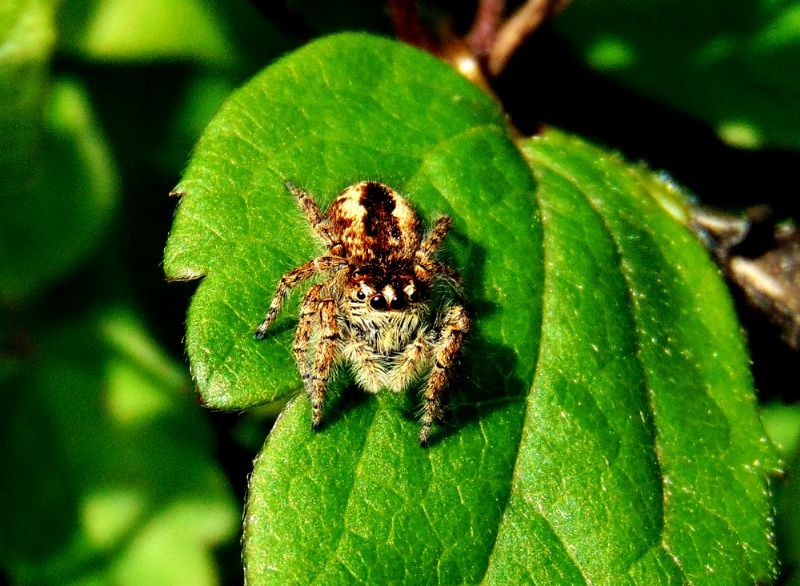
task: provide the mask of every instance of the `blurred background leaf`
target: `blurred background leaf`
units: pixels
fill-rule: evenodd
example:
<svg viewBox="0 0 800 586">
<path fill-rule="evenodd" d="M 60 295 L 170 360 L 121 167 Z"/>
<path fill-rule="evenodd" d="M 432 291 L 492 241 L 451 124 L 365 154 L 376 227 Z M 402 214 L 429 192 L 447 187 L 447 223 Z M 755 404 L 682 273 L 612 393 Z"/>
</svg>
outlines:
<svg viewBox="0 0 800 586">
<path fill-rule="evenodd" d="M 800 59 L 800 4 L 795 0 L 764 1 L 748 0 L 681 2 L 662 0 L 633 3 L 623 0 L 585 0 L 572 3 L 556 21 L 558 29 L 593 68 L 662 103 L 701 119 L 714 128 L 723 141 L 741 148 L 800 148 L 800 77 L 796 72 Z"/>
<path fill-rule="evenodd" d="M 771 402 L 762 407 L 762 418 L 769 437 L 779 450 L 785 462 L 783 475 L 777 484 L 775 503 L 777 514 L 777 542 L 783 565 L 782 583 L 791 585 L 800 583 L 800 479 L 798 475 L 800 471 L 800 405 Z"/>
<path fill-rule="evenodd" d="M 168 583 L 214 584 L 220 580 L 211 551 L 238 530 L 238 508 L 225 478 L 213 458 L 214 443 L 207 423 L 198 410 L 184 371 L 154 344 L 138 319 L 127 312 L 109 310 L 76 322 L 52 328 L 44 324 L 30 339 L 30 354 L 21 359 L 15 372 L 7 373 L 3 382 L 0 466 L 0 518 L 4 519 L 0 540 L 0 559 L 14 580 L 21 583 L 110 583 L 123 584 Z"/>
<path fill-rule="evenodd" d="M 13 3 L 18 9 L 4 15 L 6 29 L 0 52 L 0 103 L 6 104 L 0 113 L 0 178 L 3 184 L 0 223 L 0 298 L 18 300 L 42 289 L 43 285 L 65 274 L 98 245 L 117 199 L 117 175 L 104 137 L 97 124 L 88 95 L 80 83 L 62 78 L 53 83 L 49 83 L 48 64 L 54 33 L 51 3 Z"/>
<path fill-rule="evenodd" d="M 59 23 L 65 33 L 61 40 L 63 51 L 91 60 L 109 62 L 146 62 L 170 60 L 192 61 L 209 65 L 225 65 L 233 62 L 235 47 L 231 45 L 226 23 L 220 23 L 219 5 L 203 0 L 186 0 L 182 2 L 151 0 L 132 2 L 128 0 L 71 0 L 64 4 Z"/>
<path fill-rule="evenodd" d="M 216 451 L 224 443 L 230 466 L 237 453 L 236 441 L 220 439 L 220 431 L 230 424 L 199 409 L 181 360 L 183 293 L 165 286 L 159 263 L 172 210 L 166 197 L 200 132 L 229 91 L 288 42 L 246 2 L 197 2 L 190 11 L 184 2 L 65 2 L 6 2 L 0 6 L 0 294 L 0 391 L 4 404 L 0 425 L 3 473 L 0 482 L 0 569 L 12 583 L 216 584 L 241 581 L 237 536 L 242 496 L 235 497 Z M 255 415 L 247 420 L 252 430 L 270 423 Z M 234 475 L 243 486 L 246 471 Z"/>
</svg>

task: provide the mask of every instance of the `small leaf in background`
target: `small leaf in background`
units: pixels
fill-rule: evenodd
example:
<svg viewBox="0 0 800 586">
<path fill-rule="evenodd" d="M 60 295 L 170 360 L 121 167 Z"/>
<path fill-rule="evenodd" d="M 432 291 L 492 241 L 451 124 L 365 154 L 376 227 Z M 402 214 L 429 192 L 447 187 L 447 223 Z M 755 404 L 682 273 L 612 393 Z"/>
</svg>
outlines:
<svg viewBox="0 0 800 586">
<path fill-rule="evenodd" d="M 800 467 L 800 407 L 796 404 L 770 403 L 762 407 L 762 418 L 769 436 L 781 453 L 786 462 L 784 474 L 778 483 L 775 498 L 777 514 L 776 531 L 779 550 L 781 554 L 782 568 L 781 583 L 796 584 L 800 581 L 800 483 L 797 478 Z"/>
<path fill-rule="evenodd" d="M 800 451 L 796 451 L 787 458 L 786 473 L 777 492 L 776 507 L 778 511 L 776 532 L 779 549 L 781 553 L 782 569 L 782 583 L 789 584 L 797 584 L 800 580 L 800 482 L 798 478 L 798 471 L 800 471 Z"/>
<path fill-rule="evenodd" d="M 652 98 L 707 122 L 726 143 L 743 148 L 800 148 L 800 76 L 795 74 L 800 59 L 800 4 L 794 1 L 775 2 L 731 1 L 672 2 L 661 0 L 633 4 L 622 0 L 587 0 L 572 3 L 556 21 L 558 29 L 591 66 Z"/>
<path fill-rule="evenodd" d="M 202 396 L 211 406 L 238 409 L 300 392 L 301 385 L 290 352 L 296 309 L 287 306 L 273 336 L 259 343 L 251 339 L 282 274 L 319 253 L 306 222 L 281 184 L 288 178 L 312 192 L 324 207 L 346 185 L 365 179 L 381 180 L 406 195 L 427 221 L 441 211 L 456 221 L 446 252 L 449 262 L 462 271 L 475 323 L 452 402 L 453 411 L 429 450 L 416 445 L 415 396 L 368 395 L 339 381 L 323 432 L 311 432 L 308 400 L 300 395 L 283 413 L 260 454 L 251 479 L 245 527 L 245 571 L 249 584 L 415 581 L 425 583 L 621 583 L 697 582 L 712 573 L 722 584 L 767 581 L 776 574 L 767 476 L 778 464 L 758 419 L 745 351 L 728 296 L 713 265 L 687 229 L 684 196 L 673 186 L 609 153 L 552 130 L 522 145 L 524 158 L 506 133 L 505 121 L 493 102 L 439 61 L 400 44 L 352 33 L 316 41 L 261 72 L 228 101 L 202 137 L 178 189 L 182 197 L 165 255 L 165 269 L 171 279 L 203 278 L 189 309 L 186 346 Z"/>
<path fill-rule="evenodd" d="M 222 472 L 213 462 L 213 443 L 207 425 L 196 410 L 189 386 L 180 368 L 155 345 L 137 319 L 127 312 L 110 311 L 33 336 L 30 355 L 18 359 L 20 367 L 4 376 L 0 437 L 0 520 L 0 564 L 16 583 L 215 584 L 219 581 L 211 549 L 235 533 L 239 512 Z"/>
<path fill-rule="evenodd" d="M 245 0 L 232 0 L 225 2 L 209 2 L 205 0 L 140 0 L 134 3 L 127 0 L 65 0 L 59 12 L 60 52 L 93 63 L 133 65 L 176 63 L 191 63 L 201 67 L 210 67 L 223 76 L 231 70 L 252 70 L 254 64 L 262 64 L 265 57 L 286 46 L 288 39 L 250 3 Z"/>
<path fill-rule="evenodd" d="M 133 2 L 126 0 L 65 0 L 60 16 L 60 27 L 66 32 L 62 42 L 64 50 L 97 61 L 122 61 L 127 62 L 159 60 L 189 59 L 204 63 L 226 64 L 234 59 L 233 48 L 217 23 L 219 16 L 216 5 L 202 0 L 140 0 Z"/>
<path fill-rule="evenodd" d="M 41 290 L 42 286 L 67 273 L 98 244 L 115 204 L 117 193 L 117 175 L 103 136 L 95 119 L 85 89 L 75 81 L 64 79 L 48 84 L 49 57 L 54 35 L 50 4 L 30 1 L 13 3 L 3 9 L 0 34 L 0 96 L 5 106 L 0 115 L 0 175 L 2 206 L 0 225 L 0 296 L 14 301 Z"/>
<path fill-rule="evenodd" d="M 800 405 L 787 405 L 776 403 L 772 403 L 762 406 L 761 415 L 766 430 L 771 440 L 783 456 L 788 458 L 800 450 Z"/>
</svg>

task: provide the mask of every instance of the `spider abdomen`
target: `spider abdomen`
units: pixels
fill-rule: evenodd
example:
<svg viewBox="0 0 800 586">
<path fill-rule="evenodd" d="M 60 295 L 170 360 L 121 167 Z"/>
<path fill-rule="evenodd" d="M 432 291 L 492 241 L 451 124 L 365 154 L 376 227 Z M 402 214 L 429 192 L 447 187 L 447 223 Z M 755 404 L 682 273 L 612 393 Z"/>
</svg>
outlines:
<svg viewBox="0 0 800 586">
<path fill-rule="evenodd" d="M 418 216 L 405 199 L 398 195 L 395 191 L 380 183 L 367 181 L 355 184 L 344 190 L 331 205 L 326 214 L 326 220 L 332 235 L 345 248 L 345 255 L 351 258 L 357 263 L 370 263 L 377 260 L 390 263 L 405 260 L 419 248 L 421 240 L 421 228 Z"/>
</svg>

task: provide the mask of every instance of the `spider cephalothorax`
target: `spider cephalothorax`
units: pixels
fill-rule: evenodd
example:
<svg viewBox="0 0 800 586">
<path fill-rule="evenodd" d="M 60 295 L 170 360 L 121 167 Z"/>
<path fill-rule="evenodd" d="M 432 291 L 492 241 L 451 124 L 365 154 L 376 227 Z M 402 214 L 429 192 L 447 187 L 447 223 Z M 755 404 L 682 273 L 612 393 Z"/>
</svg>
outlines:
<svg viewBox="0 0 800 586">
<path fill-rule="evenodd" d="M 367 391 L 374 393 L 386 389 L 399 393 L 420 377 L 425 380 L 420 444 L 427 445 L 433 421 L 440 417 L 444 392 L 470 323 L 462 305 L 452 304 L 437 312 L 431 307 L 431 290 L 437 279 L 457 286 L 459 275 L 434 257 L 451 225 L 449 217 L 440 217 L 427 235 L 423 234 L 420 220 L 407 201 L 389 187 L 376 182 L 362 182 L 346 188 L 323 215 L 309 193 L 287 182 L 286 187 L 297 199 L 318 238 L 327 246 L 329 252 L 287 273 L 282 277 L 267 314 L 255 335 L 261 340 L 275 319 L 289 289 L 305 279 L 317 275 L 327 275 L 327 279 L 310 287 L 303 301 L 293 349 L 304 384 L 312 405 L 312 426 L 318 430 L 322 419 L 326 385 L 333 367 L 339 363 L 349 363 L 357 383 Z"/>
</svg>

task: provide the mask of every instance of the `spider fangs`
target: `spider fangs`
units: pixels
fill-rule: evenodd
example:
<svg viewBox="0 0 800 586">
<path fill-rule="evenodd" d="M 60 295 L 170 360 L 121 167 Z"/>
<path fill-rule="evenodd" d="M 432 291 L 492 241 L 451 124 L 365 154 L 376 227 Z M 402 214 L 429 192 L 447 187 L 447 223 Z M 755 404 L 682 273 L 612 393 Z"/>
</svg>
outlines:
<svg viewBox="0 0 800 586">
<path fill-rule="evenodd" d="M 427 446 L 434 420 L 441 419 L 444 392 L 455 367 L 464 338 L 469 328 L 469 319 L 463 305 L 452 303 L 435 312 L 430 304 L 431 288 L 435 281 L 444 281 L 457 290 L 461 279 L 456 272 L 434 257 L 452 224 L 448 216 L 439 217 L 430 231 L 424 235 L 419 218 L 406 200 L 388 186 L 375 182 L 360 182 L 345 189 L 323 214 L 307 192 L 287 181 L 285 186 L 297 200 L 315 234 L 327 247 L 327 253 L 288 272 L 281 279 L 264 320 L 255 332 L 256 339 L 263 339 L 280 310 L 289 289 L 310 277 L 322 275 L 326 278 L 310 288 L 303 299 L 293 350 L 312 409 L 312 428 L 319 429 L 322 420 L 326 388 L 333 366 L 349 362 L 357 384 L 371 394 L 386 389 L 400 393 L 420 378 L 424 380 L 420 443 Z"/>
</svg>

